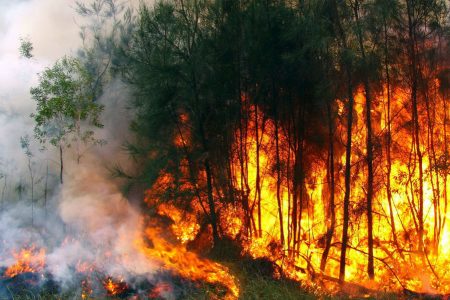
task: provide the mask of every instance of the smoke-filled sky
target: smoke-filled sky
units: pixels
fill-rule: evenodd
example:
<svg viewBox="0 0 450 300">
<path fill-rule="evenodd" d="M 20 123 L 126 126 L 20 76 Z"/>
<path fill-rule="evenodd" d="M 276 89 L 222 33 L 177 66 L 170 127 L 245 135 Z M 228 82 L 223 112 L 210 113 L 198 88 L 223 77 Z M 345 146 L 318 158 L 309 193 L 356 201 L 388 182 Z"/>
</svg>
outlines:
<svg viewBox="0 0 450 300">
<path fill-rule="evenodd" d="M 105 162 L 98 159 L 100 157 L 114 165 L 126 156 L 118 151 L 127 134 L 127 115 L 124 107 L 129 95 L 127 87 L 118 80 L 113 80 L 105 87 L 104 92 L 99 101 L 105 105 L 102 120 L 106 128 L 97 134 L 108 141 L 108 145 L 100 149 L 94 149 L 87 155 L 79 166 L 67 164 L 65 170 L 65 182 L 63 186 L 54 187 L 52 195 L 54 201 L 48 216 L 43 211 L 43 180 L 36 182 L 34 222 L 42 225 L 43 230 L 35 235 L 30 229 L 31 211 L 31 201 L 29 189 L 24 192 L 25 197 L 18 197 L 15 187 L 18 182 L 30 185 L 26 155 L 20 145 L 20 137 L 27 135 L 33 137 L 33 122 L 29 115 L 34 111 L 35 106 L 29 92 L 31 87 L 38 84 L 38 73 L 53 65 L 55 61 L 66 55 L 75 56 L 81 44 L 79 29 L 84 20 L 75 12 L 75 0 L 0 0 L 0 192 L 3 203 L 3 191 L 5 185 L 9 187 L 6 198 L 14 194 L 17 199 L 12 206 L 0 211 L 0 267 L 10 263 L 7 256 L 11 248 L 20 247 L 32 240 L 40 246 L 44 245 L 48 251 L 48 268 L 60 281 L 72 277 L 68 273 L 68 265 L 81 259 L 90 259 L 97 260 L 96 251 L 100 246 L 108 246 L 115 255 L 129 255 L 136 258 L 134 264 L 125 266 L 130 272 L 145 273 L 150 271 L 146 262 L 140 261 L 135 253 L 130 254 L 133 234 L 140 231 L 140 227 L 138 211 L 130 206 L 106 171 Z M 38 143 L 31 138 L 34 163 L 33 168 L 37 178 L 43 178 L 47 159 L 56 161 L 60 160 L 53 151 L 40 152 Z M 28 39 L 33 43 L 33 58 L 27 59 L 19 56 L 20 37 Z M 66 228 L 74 239 L 64 245 L 54 246 L 66 236 Z M 50 167 L 57 172 L 58 166 L 56 162 Z M 8 176 L 7 185 L 4 178 L 3 173 Z M 76 239 L 82 232 L 83 240 Z"/>
<path fill-rule="evenodd" d="M 37 74 L 63 56 L 73 54 L 80 45 L 79 31 L 76 13 L 74 9 L 75 1 L 71 0 L 0 0 L 0 137 L 0 160 L 2 164 L 0 171 L 8 173 L 12 170 L 23 170 L 24 155 L 20 145 L 20 137 L 27 134 L 31 136 L 33 125 L 29 116 L 34 111 L 34 104 L 29 93 L 30 87 L 37 84 Z M 34 48 L 33 52 L 34 58 L 30 59 L 21 58 L 18 50 L 20 43 L 20 38 L 27 38 L 32 41 Z"/>
<path fill-rule="evenodd" d="M 51 66 L 57 60 L 66 55 L 75 56 L 82 44 L 80 36 L 80 27 L 87 21 L 76 13 L 76 0 L 0 0 L 0 137 L 0 174 L 6 173 L 11 177 L 18 177 L 27 172 L 26 158 L 20 146 L 20 137 L 27 135 L 33 137 L 33 122 L 29 115 L 35 110 L 35 105 L 29 93 L 31 87 L 38 84 L 38 73 Z M 123 87 L 115 81 L 104 90 L 109 99 L 102 99 L 106 107 L 103 116 L 103 120 L 106 130 L 100 133 L 101 137 L 105 138 L 111 133 L 123 135 L 127 128 L 127 124 L 115 120 L 111 123 L 112 113 L 123 118 L 125 113 L 116 111 L 112 112 L 107 105 L 113 103 L 112 107 L 117 108 L 117 101 L 123 101 Z M 33 45 L 33 59 L 20 58 L 19 49 L 21 37 L 30 40 Z M 40 145 L 32 140 L 31 148 L 35 157 L 41 159 L 45 156 L 51 160 L 59 160 L 50 152 L 43 153 L 39 152 Z M 119 2 L 128 5 L 137 7 L 138 0 Z M 122 128 L 107 128 L 110 124 L 118 125 Z M 111 140 L 109 144 L 116 144 L 121 141 Z M 85 0 L 83 2 L 89 5 L 93 1 Z M 53 162 L 53 167 L 58 167 Z M 107 151 L 111 152 L 110 146 Z"/>
</svg>

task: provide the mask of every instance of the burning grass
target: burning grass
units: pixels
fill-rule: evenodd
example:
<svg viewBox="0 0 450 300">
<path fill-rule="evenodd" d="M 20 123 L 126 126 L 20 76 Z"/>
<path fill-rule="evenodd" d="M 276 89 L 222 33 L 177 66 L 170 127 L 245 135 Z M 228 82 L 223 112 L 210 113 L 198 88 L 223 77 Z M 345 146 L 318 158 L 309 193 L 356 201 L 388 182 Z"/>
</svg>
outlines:
<svg viewBox="0 0 450 300">
<path fill-rule="evenodd" d="M 110 251 L 103 253 L 106 262 L 112 264 L 107 268 L 99 262 L 87 259 L 78 261 L 68 270 L 71 274 L 72 278 L 68 284 L 59 282 L 54 279 L 47 265 L 46 249 L 33 246 L 11 252 L 11 259 L 9 265 L 0 270 L 0 299 L 29 299 L 26 297 L 50 299 L 59 297 L 57 295 L 71 298 L 92 299 L 116 298 L 125 299 L 236 299 L 240 293 L 237 281 L 227 268 L 218 263 L 202 257 L 186 249 L 180 240 L 173 238 L 171 242 L 164 238 L 164 230 L 160 228 L 161 224 L 154 224 L 148 226 L 145 232 L 145 239 L 136 239 L 132 248 L 134 252 L 128 255 L 117 255 Z M 125 270 L 130 266 L 134 266 L 133 262 L 139 255 L 143 255 L 149 268 L 145 274 L 134 273 L 130 271 L 121 275 L 118 270 Z M 105 269 L 117 270 L 109 275 Z"/>
<path fill-rule="evenodd" d="M 19 251 L 13 251 L 12 255 L 15 261 L 12 265 L 8 266 L 4 272 L 4 276 L 11 278 L 23 273 L 38 273 L 42 271 L 44 267 L 45 263 L 45 248 L 38 249 L 34 246 L 30 246 L 32 247 L 20 249 Z"/>
<path fill-rule="evenodd" d="M 40 269 L 24 267 L 23 270 L 35 270 L 21 272 L 12 277 L 7 277 L 5 267 L 0 292 L 0 299 L 116 299 L 196 299 L 241 299 L 245 300 L 262 299 L 343 299 L 348 298 L 343 294 L 336 296 L 332 296 L 309 284 L 303 284 L 280 275 L 276 265 L 268 259 L 236 256 L 225 256 L 221 253 L 236 253 L 233 242 L 223 242 L 210 254 L 217 259 L 206 259 L 168 242 L 151 231 L 147 238 L 152 240 L 151 245 L 140 245 L 145 248 L 146 254 L 153 259 L 164 259 L 165 263 L 157 273 L 151 279 L 141 276 L 137 276 L 127 279 L 105 275 L 98 271 L 95 265 L 86 262 L 77 264 L 76 268 L 79 280 L 67 289 L 62 289 L 45 270 L 45 262 Z M 33 251 L 18 251 L 23 254 L 17 256 L 17 261 L 25 265 L 24 258 L 39 256 L 41 252 L 33 247 Z M 380 299 L 395 299 L 396 295 L 378 293 L 370 295 Z M 238 289 L 236 294 L 228 285 Z M 25 260 L 29 262 L 34 260 Z"/>
</svg>

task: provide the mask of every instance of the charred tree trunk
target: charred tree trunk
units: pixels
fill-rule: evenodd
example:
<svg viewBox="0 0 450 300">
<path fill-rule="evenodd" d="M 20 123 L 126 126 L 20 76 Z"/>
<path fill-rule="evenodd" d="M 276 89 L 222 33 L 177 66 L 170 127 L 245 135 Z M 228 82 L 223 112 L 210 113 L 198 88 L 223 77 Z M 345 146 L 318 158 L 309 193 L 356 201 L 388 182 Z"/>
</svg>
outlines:
<svg viewBox="0 0 450 300">
<path fill-rule="evenodd" d="M 259 123 L 258 106 L 259 105 L 255 104 L 255 131 L 256 153 L 256 177 L 255 186 L 257 206 L 258 224 L 258 231 L 257 236 L 260 237 L 262 236 L 262 226 L 261 203 L 261 189 L 260 166 L 260 152 L 259 129 Z"/>
<path fill-rule="evenodd" d="M 418 248 L 419 252 L 424 253 L 423 234 L 424 236 L 424 206 L 423 183 L 423 160 L 420 143 L 420 129 L 418 109 L 418 70 L 418 65 L 416 49 L 416 25 L 412 0 L 406 0 L 408 23 L 408 50 L 410 58 L 411 86 L 412 115 L 414 148 L 419 170 L 419 192 L 418 199 L 419 197 L 418 218 Z"/>
<path fill-rule="evenodd" d="M 386 147 L 387 172 L 386 173 L 386 189 L 389 208 L 389 213 L 392 236 L 394 243 L 398 250 L 399 247 L 397 239 L 396 228 L 394 217 L 391 183 L 392 162 L 391 155 L 392 134 L 391 133 L 391 80 L 389 68 L 388 36 L 387 24 L 385 18 L 383 23 L 384 35 L 384 68 L 386 79 L 386 94 L 387 98 L 386 119 L 387 128 L 386 141 L 385 147 Z"/>
<path fill-rule="evenodd" d="M 351 162 L 352 136 L 353 114 L 353 106 L 354 102 L 352 81 L 350 72 L 350 68 L 351 67 L 347 66 L 347 72 L 348 96 L 347 115 L 347 134 L 346 151 L 345 174 L 345 191 L 344 196 L 343 217 L 343 221 L 342 242 L 340 259 L 339 280 L 343 284 L 345 280 L 346 254 L 348 240 L 349 214 L 350 201 L 351 185 Z"/>
<path fill-rule="evenodd" d="M 219 239 L 217 220 L 216 212 L 215 208 L 215 204 L 213 196 L 212 185 L 212 179 L 210 165 L 208 157 L 204 162 L 207 179 L 208 204 L 209 205 L 211 221 L 212 228 L 213 234 L 214 245 L 216 246 Z"/>
<path fill-rule="evenodd" d="M 214 199 L 213 195 L 212 174 L 210 165 L 208 144 L 204 130 L 202 121 L 200 123 L 200 130 L 203 148 L 203 149 L 207 156 L 204 161 L 204 164 L 207 182 L 207 190 L 208 204 L 210 213 L 210 220 L 212 228 L 214 246 L 216 246 L 219 240 L 219 235 L 218 231 L 217 218 Z"/>
<path fill-rule="evenodd" d="M 340 260 L 339 275 L 339 282 L 344 285 L 345 282 L 346 254 L 348 239 L 348 233 L 350 213 L 349 210 L 350 206 L 351 184 L 351 161 L 353 114 L 354 99 L 353 94 L 352 69 L 352 62 L 347 58 L 341 57 L 342 61 L 341 62 L 346 74 L 348 100 L 347 107 L 347 134 L 346 149 L 345 172 L 345 179 L 343 211 L 343 223 Z M 337 0 L 333 0 L 332 3 L 332 17 L 338 31 L 342 49 L 345 51 L 349 50 L 347 44 L 347 38 L 341 24 L 338 8 Z"/>
<path fill-rule="evenodd" d="M 292 117 L 296 135 L 293 142 L 295 151 L 294 157 L 293 176 L 293 200 L 291 216 L 292 215 L 293 246 L 294 250 L 299 249 L 302 232 L 302 228 L 301 224 L 304 198 L 303 191 L 305 174 L 304 173 L 304 142 L 305 110 L 299 107 Z"/>
<path fill-rule="evenodd" d="M 334 234 L 336 224 L 335 201 L 335 189 L 334 166 L 334 134 L 333 121 L 331 107 L 331 103 L 327 101 L 327 108 L 328 130 L 328 153 L 327 176 L 329 184 L 329 206 L 328 208 L 329 220 L 327 228 L 324 252 L 323 251 L 321 259 L 320 269 L 323 273 L 325 271 L 326 263 L 329 253 L 331 246 L 332 239 Z"/>
<path fill-rule="evenodd" d="M 297 223 L 299 219 L 299 212 L 300 192 L 301 186 L 300 182 L 301 172 L 301 152 L 299 143 L 297 140 L 296 145 L 296 152 L 294 160 L 294 164 L 293 187 L 293 192 L 292 217 L 292 233 L 293 243 L 294 250 L 298 242 L 298 235 L 300 230 Z"/>
<path fill-rule="evenodd" d="M 367 213 L 368 229 L 367 233 L 368 241 L 368 273 L 369 279 L 374 279 L 374 268 L 373 245 L 373 218 L 372 213 L 373 191 L 373 182 L 374 178 L 373 169 L 373 148 L 372 135 L 371 112 L 371 96 L 369 79 L 366 56 L 363 39 L 363 35 L 359 18 L 359 1 L 356 0 L 354 4 L 354 14 L 356 23 L 359 46 L 361 53 L 362 61 L 364 68 L 364 76 L 363 80 L 366 102 L 365 112 L 366 110 L 366 152 L 367 150 L 366 159 L 368 175 L 367 180 Z"/>
<path fill-rule="evenodd" d="M 282 207 L 281 192 L 281 164 L 279 146 L 279 128 L 278 119 L 276 116 L 274 121 L 275 125 L 275 136 L 276 158 L 276 172 L 277 176 L 276 193 L 278 209 L 279 218 L 280 234 L 280 239 L 281 245 L 284 245 L 284 238 L 283 217 Z"/>
<path fill-rule="evenodd" d="M 448 160 L 448 147 L 447 128 L 447 124 L 448 120 L 447 113 L 448 115 L 447 108 L 448 110 L 447 101 L 447 93 L 443 93 L 442 98 L 443 96 L 444 116 L 444 123 L 443 127 L 444 137 L 444 153 L 443 155 L 445 163 L 446 164 Z M 444 204 L 444 211 L 443 213 L 445 217 L 447 215 L 448 205 L 447 184 L 448 176 L 447 172 L 444 172 L 443 177 L 443 182 Z M 441 226 L 441 230 L 445 227 L 446 219 L 448 218 L 444 217 Z"/>
<path fill-rule="evenodd" d="M 240 105 L 240 110 L 239 133 L 239 151 L 240 173 L 240 178 L 241 196 L 242 204 L 244 211 L 244 221 L 246 236 L 249 237 L 251 236 L 251 215 L 249 201 L 249 194 L 250 190 L 248 182 L 248 166 L 247 143 L 247 129 L 248 125 L 247 118 L 247 110 L 246 101 L 241 94 Z"/>
<path fill-rule="evenodd" d="M 425 98 L 426 109 L 427 123 L 427 147 L 430 166 L 428 169 L 428 172 L 433 193 L 434 224 L 433 231 L 433 242 L 434 246 L 432 250 L 437 251 L 440 237 L 439 228 L 440 230 L 440 194 L 439 173 L 437 169 L 437 162 L 435 146 L 434 137 L 434 122 L 435 114 L 431 115 L 430 95 L 428 93 L 430 88 L 427 86 Z"/>
</svg>

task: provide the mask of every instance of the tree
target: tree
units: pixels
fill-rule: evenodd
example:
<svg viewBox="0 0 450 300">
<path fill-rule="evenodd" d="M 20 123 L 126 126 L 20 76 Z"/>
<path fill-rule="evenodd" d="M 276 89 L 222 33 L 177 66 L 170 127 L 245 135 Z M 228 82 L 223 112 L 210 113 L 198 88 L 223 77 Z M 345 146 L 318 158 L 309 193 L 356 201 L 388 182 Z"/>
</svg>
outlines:
<svg viewBox="0 0 450 300">
<path fill-rule="evenodd" d="M 34 193 L 35 177 L 35 173 L 33 167 L 34 164 L 33 159 L 33 153 L 31 152 L 30 145 L 30 139 L 28 135 L 27 135 L 20 138 L 20 143 L 25 155 L 27 156 L 27 165 L 29 173 L 30 178 L 31 200 L 31 212 L 32 210 L 31 219 L 31 225 L 34 226 Z"/>
<path fill-rule="evenodd" d="M 76 151 L 76 157 L 78 164 L 88 146 L 102 144 L 106 141 L 95 138 L 93 129 L 103 127 L 99 119 L 103 106 L 94 101 L 95 92 L 93 89 L 93 79 L 83 67 L 78 59 L 65 57 L 57 62 L 51 68 L 47 68 L 39 77 L 39 83 L 37 87 L 31 88 L 30 92 L 37 105 L 36 113 L 31 115 L 35 122 L 35 137 L 43 144 L 49 143 L 53 146 L 59 149 L 60 163 L 60 182 L 63 183 L 63 176 L 64 164 L 63 155 L 64 149 L 70 147 L 75 143 Z"/>
<path fill-rule="evenodd" d="M 32 51 L 34 48 L 32 42 L 27 38 L 20 38 L 20 43 L 19 52 L 22 57 L 29 59 L 33 57 Z"/>
</svg>

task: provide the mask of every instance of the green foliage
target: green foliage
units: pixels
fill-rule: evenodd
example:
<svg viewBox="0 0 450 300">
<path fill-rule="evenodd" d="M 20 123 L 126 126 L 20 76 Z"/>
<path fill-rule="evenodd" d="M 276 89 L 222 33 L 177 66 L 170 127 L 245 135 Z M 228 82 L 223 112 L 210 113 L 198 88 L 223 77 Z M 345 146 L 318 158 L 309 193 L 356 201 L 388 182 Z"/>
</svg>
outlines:
<svg viewBox="0 0 450 300">
<path fill-rule="evenodd" d="M 33 57 L 33 56 L 32 52 L 34 48 L 32 43 L 29 39 L 25 38 L 20 38 L 20 43 L 19 52 L 22 57 L 29 59 Z"/>
<path fill-rule="evenodd" d="M 37 105 L 36 113 L 31 115 L 35 122 L 34 132 L 37 139 L 44 144 L 48 142 L 54 146 L 65 146 L 70 147 L 73 142 L 82 142 L 85 144 L 101 144 L 105 142 L 95 138 L 93 128 L 99 128 L 103 127 L 99 119 L 103 106 L 93 101 L 94 99 L 94 92 L 92 89 L 92 78 L 77 59 L 68 57 L 67 56 L 55 63 L 53 67 L 46 69 L 39 77 L 39 83 L 37 87 L 33 87 L 30 92 Z"/>
<path fill-rule="evenodd" d="M 20 141 L 21 147 L 24 151 L 25 155 L 29 158 L 31 158 L 33 155 L 30 148 L 30 137 L 27 135 L 25 136 L 20 137 Z"/>
</svg>

